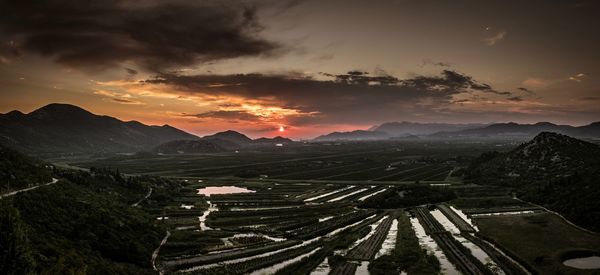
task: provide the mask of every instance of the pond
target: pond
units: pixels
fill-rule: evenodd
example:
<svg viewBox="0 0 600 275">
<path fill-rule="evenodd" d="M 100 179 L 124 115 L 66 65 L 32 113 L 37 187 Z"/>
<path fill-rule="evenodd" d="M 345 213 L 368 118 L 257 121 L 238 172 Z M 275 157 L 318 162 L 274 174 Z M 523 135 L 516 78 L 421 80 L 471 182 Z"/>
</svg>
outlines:
<svg viewBox="0 0 600 275">
<path fill-rule="evenodd" d="M 575 258 L 564 261 L 563 264 L 567 266 L 579 269 L 600 269 L 600 256 L 588 256 L 590 257 Z"/>
<path fill-rule="evenodd" d="M 209 197 L 212 195 L 223 194 L 227 194 L 248 193 L 252 193 L 256 192 L 256 191 L 248 189 L 242 187 L 232 186 L 210 186 L 198 189 L 198 194 L 201 194 L 206 196 Z"/>
</svg>

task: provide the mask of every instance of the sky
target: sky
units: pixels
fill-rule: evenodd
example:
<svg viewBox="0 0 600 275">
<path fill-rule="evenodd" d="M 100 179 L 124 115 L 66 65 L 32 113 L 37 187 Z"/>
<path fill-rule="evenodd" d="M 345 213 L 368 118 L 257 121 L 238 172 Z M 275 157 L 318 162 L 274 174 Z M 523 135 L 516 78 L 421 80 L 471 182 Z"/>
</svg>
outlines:
<svg viewBox="0 0 600 275">
<path fill-rule="evenodd" d="M 600 64 L 600 32 L 598 28 L 599 2 L 580 0 L 533 1 L 326 0 L 171 1 L 151 0 L 126 0 L 72 1 L 66 0 L 16 1 L 0 0 L 0 113 L 16 110 L 29 112 L 52 102 L 75 104 L 94 113 L 156 125 L 168 124 L 201 136 L 231 128 L 253 137 L 281 135 L 294 138 L 309 138 L 329 132 L 367 129 L 374 125 L 394 121 L 464 123 L 518 122 L 527 123 L 546 121 L 560 124 L 583 125 L 600 120 Z"/>
</svg>

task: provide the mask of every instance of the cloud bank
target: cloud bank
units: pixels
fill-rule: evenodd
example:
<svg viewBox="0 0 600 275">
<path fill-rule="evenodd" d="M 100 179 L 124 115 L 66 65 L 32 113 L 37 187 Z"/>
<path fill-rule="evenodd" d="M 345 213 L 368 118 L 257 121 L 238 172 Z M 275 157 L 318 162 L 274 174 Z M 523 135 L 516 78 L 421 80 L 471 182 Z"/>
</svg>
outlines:
<svg viewBox="0 0 600 275">
<path fill-rule="evenodd" d="M 0 38 L 11 43 L 12 52 L 19 51 L 34 53 L 51 58 L 61 64 L 88 70 L 101 69 L 133 63 L 138 66 L 155 71 L 163 71 L 179 66 L 187 66 L 213 60 L 249 56 L 267 55 L 279 48 L 279 44 L 260 38 L 259 33 L 262 28 L 256 17 L 256 10 L 240 2 L 228 1 L 169 1 L 101 0 L 97 1 L 57 0 L 35 1 L 15 1 L 1 0 L 0 8 Z"/>
</svg>

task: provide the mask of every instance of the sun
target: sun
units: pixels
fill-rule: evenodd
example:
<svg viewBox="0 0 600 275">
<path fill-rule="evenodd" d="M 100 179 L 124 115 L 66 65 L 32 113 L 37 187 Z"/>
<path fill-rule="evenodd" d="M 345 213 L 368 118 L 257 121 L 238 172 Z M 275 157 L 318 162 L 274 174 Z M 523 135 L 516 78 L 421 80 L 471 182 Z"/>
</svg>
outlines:
<svg viewBox="0 0 600 275">
<path fill-rule="evenodd" d="M 284 126 L 279 126 L 279 132 L 284 132 L 285 130 Z"/>
</svg>

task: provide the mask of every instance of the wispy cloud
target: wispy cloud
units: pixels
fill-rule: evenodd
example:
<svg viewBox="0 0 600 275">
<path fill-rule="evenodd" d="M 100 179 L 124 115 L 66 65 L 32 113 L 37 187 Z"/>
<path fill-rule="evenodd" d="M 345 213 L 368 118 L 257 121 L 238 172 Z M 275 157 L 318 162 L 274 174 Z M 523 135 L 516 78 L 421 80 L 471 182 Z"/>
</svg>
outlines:
<svg viewBox="0 0 600 275">
<path fill-rule="evenodd" d="M 569 80 L 579 82 L 583 81 L 587 76 L 587 74 L 583 73 L 578 73 L 578 74 L 571 76 L 568 78 Z"/>
<path fill-rule="evenodd" d="M 134 99 L 130 94 L 124 93 L 120 93 L 104 90 L 97 90 L 93 93 L 97 95 L 103 96 L 103 100 L 108 100 L 116 103 L 130 105 L 145 105 L 145 103 L 141 101 Z"/>
<path fill-rule="evenodd" d="M 552 81 L 550 80 L 545 79 L 536 77 L 527 77 L 522 83 L 523 86 L 534 88 L 544 88 L 548 86 L 549 86 Z"/>
<path fill-rule="evenodd" d="M 493 46 L 500 41 L 504 39 L 507 34 L 507 32 L 505 31 L 499 31 L 499 32 L 492 36 L 483 39 L 483 42 L 489 46 Z"/>
</svg>

